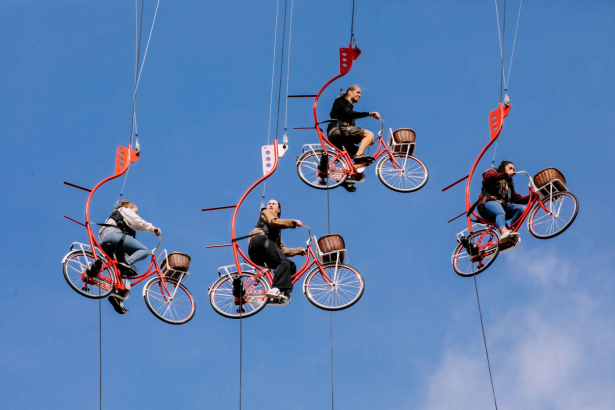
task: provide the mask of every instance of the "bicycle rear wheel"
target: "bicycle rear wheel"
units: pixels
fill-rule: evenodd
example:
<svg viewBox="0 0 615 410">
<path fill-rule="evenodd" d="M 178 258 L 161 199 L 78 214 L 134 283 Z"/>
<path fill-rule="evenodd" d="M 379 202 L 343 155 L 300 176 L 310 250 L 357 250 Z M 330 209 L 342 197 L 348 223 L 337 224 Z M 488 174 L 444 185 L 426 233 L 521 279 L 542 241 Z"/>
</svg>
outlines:
<svg viewBox="0 0 615 410">
<path fill-rule="evenodd" d="M 319 174 L 318 165 L 325 150 L 319 149 L 307 151 L 300 156 L 297 161 L 297 171 L 299 176 L 302 181 L 313 188 L 326 190 L 338 187 L 347 180 L 349 167 L 343 158 L 334 159 L 335 153 L 331 151 L 327 151 L 329 159 L 329 166 L 327 175 L 324 179 Z"/>
<path fill-rule="evenodd" d="M 388 188 L 398 192 L 408 193 L 416 191 L 422 188 L 428 182 L 429 173 L 425 164 L 418 158 L 401 153 L 393 153 L 396 163 L 392 162 L 391 155 L 386 155 L 378 161 L 376 168 L 376 174 L 384 185 Z"/>
<path fill-rule="evenodd" d="M 303 285 L 304 292 L 309 301 L 315 306 L 325 310 L 332 311 L 343 310 L 353 305 L 360 299 L 364 292 L 365 285 L 362 275 L 354 268 L 348 265 L 331 263 L 322 265 L 325 275 L 322 274 L 318 266 L 317 266 L 307 275 Z"/>
<path fill-rule="evenodd" d="M 91 251 L 73 250 L 66 255 L 63 262 L 63 274 L 65 279 L 72 289 L 84 297 L 95 299 L 99 299 L 107 297 L 113 290 L 113 285 L 112 276 L 109 268 L 102 269 L 97 277 L 88 279 L 85 274 L 86 270 L 95 260 Z"/>
<path fill-rule="evenodd" d="M 249 317 L 259 312 L 266 306 L 267 302 L 266 292 L 271 288 L 264 276 L 257 276 L 253 273 L 243 272 L 241 278 L 242 284 L 241 288 L 245 292 L 242 303 L 239 299 L 233 295 L 233 280 L 241 277 L 236 272 L 221 277 L 210 287 L 209 294 L 209 298 L 213 309 L 219 314 L 227 318 L 236 319 Z"/>
<path fill-rule="evenodd" d="M 469 236 L 470 243 L 476 245 L 479 253 L 473 257 L 469 255 L 465 247 L 460 242 L 455 249 L 452 258 L 452 262 L 455 272 L 459 275 L 465 277 L 470 277 L 478 274 L 487 269 L 495 260 L 499 253 L 499 237 L 494 229 L 479 229 Z"/>
<path fill-rule="evenodd" d="M 557 236 L 565 231 L 574 221 L 578 213 L 579 207 L 578 199 L 571 192 L 561 192 L 553 194 L 551 198 L 547 197 L 542 201 L 547 209 L 551 209 L 552 213 L 547 213 L 538 203 L 530 213 L 528 221 L 528 229 L 533 236 L 539 239 L 548 239 Z"/>
<path fill-rule="evenodd" d="M 164 322 L 175 325 L 185 324 L 193 318 L 196 310 L 196 305 L 193 297 L 185 286 L 170 278 L 165 278 L 164 285 L 160 277 L 155 277 L 146 284 L 144 288 L 143 295 L 148 309 L 158 318 Z"/>
</svg>

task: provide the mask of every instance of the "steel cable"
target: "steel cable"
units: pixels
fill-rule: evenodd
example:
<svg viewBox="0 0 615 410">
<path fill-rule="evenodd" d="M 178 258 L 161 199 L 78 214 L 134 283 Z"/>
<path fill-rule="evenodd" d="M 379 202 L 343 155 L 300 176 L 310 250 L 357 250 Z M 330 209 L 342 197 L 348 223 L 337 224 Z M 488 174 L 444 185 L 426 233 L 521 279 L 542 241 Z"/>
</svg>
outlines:
<svg viewBox="0 0 615 410">
<path fill-rule="evenodd" d="M 483 321 L 481 308 L 480 303 L 478 290 L 477 286 L 476 275 L 474 274 L 473 276 L 475 287 L 477 299 L 479 314 L 480 319 L 483 338 L 486 355 L 488 366 L 489 373 L 493 396 L 494 400 L 495 410 L 497 410 L 497 404 L 496 397 L 490 364 L 486 339 Z M 474 273 L 474 266 L 473 271 Z"/>
</svg>

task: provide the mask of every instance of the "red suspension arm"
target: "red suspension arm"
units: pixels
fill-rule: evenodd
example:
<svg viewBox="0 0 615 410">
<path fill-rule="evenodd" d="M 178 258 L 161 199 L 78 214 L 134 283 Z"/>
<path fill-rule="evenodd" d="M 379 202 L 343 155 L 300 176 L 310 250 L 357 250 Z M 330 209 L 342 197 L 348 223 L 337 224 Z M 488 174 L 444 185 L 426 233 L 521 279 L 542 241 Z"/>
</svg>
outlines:
<svg viewBox="0 0 615 410">
<path fill-rule="evenodd" d="M 498 108 L 489 114 L 489 118 L 491 138 L 488 144 L 484 148 L 476 159 L 468 176 L 466 187 L 466 213 L 469 213 L 472 203 L 470 197 L 470 188 L 473 175 L 478 164 L 485 153 L 500 135 L 503 125 L 504 118 L 508 115 L 511 107 L 510 104 L 503 105 L 500 102 Z M 470 233 L 473 233 L 471 217 L 468 214 L 467 218 L 467 222 Z"/>
</svg>

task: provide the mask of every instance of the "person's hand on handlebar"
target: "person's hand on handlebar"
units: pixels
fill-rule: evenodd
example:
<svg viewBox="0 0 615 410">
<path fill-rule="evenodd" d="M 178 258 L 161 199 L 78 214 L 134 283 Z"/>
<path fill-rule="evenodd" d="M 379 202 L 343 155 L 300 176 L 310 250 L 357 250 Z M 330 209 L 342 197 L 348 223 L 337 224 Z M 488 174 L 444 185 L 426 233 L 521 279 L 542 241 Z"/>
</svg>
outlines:
<svg viewBox="0 0 615 410">
<path fill-rule="evenodd" d="M 379 120 L 381 119 L 380 114 L 377 112 L 370 112 L 370 117 L 375 118 L 373 119 Z"/>
<path fill-rule="evenodd" d="M 303 225 L 301 221 L 299 220 L 295 220 L 293 221 L 296 227 L 301 227 Z"/>
<path fill-rule="evenodd" d="M 154 231 L 155 235 L 159 237 L 161 236 L 161 230 L 159 228 L 155 228 Z"/>
<path fill-rule="evenodd" d="M 300 254 L 301 256 L 305 256 L 307 253 L 306 249 L 302 249 L 302 250 Z"/>
</svg>

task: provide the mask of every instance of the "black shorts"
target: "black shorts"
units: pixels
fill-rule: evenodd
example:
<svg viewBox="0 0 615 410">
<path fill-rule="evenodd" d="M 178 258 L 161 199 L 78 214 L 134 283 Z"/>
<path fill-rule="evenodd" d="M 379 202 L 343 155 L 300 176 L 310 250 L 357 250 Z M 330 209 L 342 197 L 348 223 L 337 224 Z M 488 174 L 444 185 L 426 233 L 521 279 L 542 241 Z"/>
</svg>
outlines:
<svg viewBox="0 0 615 410">
<path fill-rule="evenodd" d="M 341 150 L 345 149 L 349 154 L 351 158 L 355 156 L 359 146 L 354 144 L 360 144 L 365 134 L 365 130 L 359 127 L 355 126 L 341 127 L 343 134 L 342 136 L 337 126 L 328 130 L 328 139 L 334 146 Z"/>
</svg>

